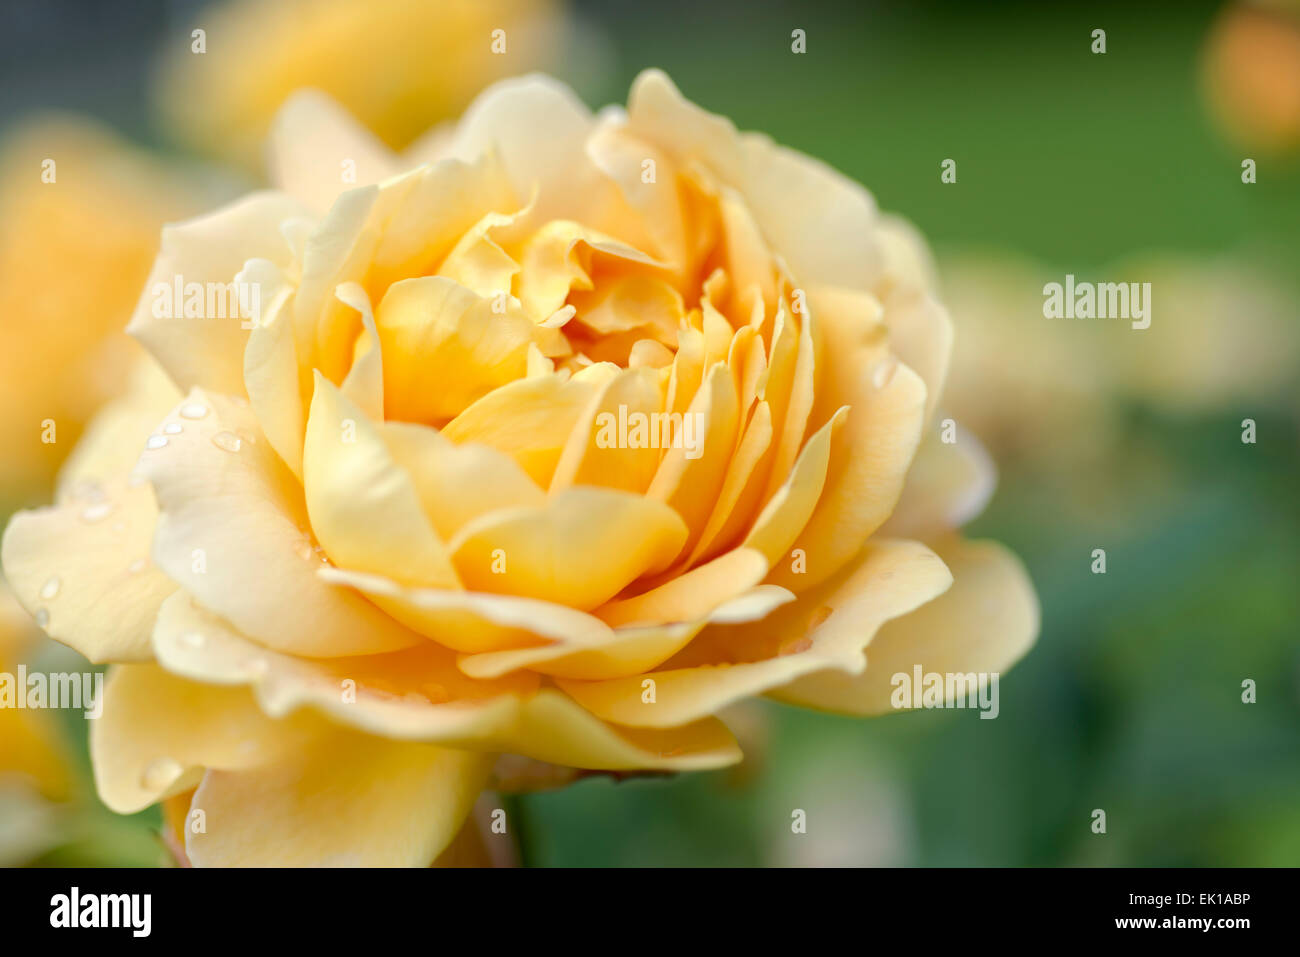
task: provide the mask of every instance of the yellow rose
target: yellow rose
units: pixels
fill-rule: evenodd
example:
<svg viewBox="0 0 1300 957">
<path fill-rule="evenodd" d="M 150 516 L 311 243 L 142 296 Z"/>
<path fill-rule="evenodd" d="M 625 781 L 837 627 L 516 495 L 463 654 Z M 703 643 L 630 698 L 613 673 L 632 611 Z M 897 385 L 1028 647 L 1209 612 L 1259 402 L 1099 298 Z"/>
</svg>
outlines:
<svg viewBox="0 0 1300 957">
<path fill-rule="evenodd" d="M 129 147 L 96 123 L 73 117 L 45 117 L 6 132 L 0 167 L 0 304 L 5 345 L 0 351 L 0 443 L 6 453 L 0 500 L 29 499 L 44 492 L 93 411 L 120 389 L 141 349 L 120 331 L 133 309 L 158 247 L 158 230 L 168 218 L 201 210 L 175 174 Z M 69 264 L 75 264 L 75 280 L 69 277 Z"/>
<path fill-rule="evenodd" d="M 992 475 L 973 438 L 929 418 L 939 395 L 952 335 L 946 313 L 928 292 L 924 248 L 904 224 L 877 215 L 870 194 L 828 168 L 690 105 L 661 72 L 639 77 L 626 108 L 592 116 L 564 86 L 537 76 L 491 87 L 429 154 L 395 158 L 319 94 L 295 98 L 277 124 L 271 149 L 280 186 L 169 229 L 130 328 L 181 387 L 146 435 L 110 413 L 67 469 L 59 506 L 16 516 L 4 535 L 4 565 L 17 594 L 53 635 L 97 661 L 117 661 L 91 741 L 98 788 L 108 806 L 127 813 L 168 798 L 202 814 L 204 827 L 185 829 L 186 854 L 196 864 L 428 864 L 452 842 L 499 753 L 596 771 L 713 769 L 741 758 L 717 711 L 754 694 L 856 714 L 887 713 L 896 673 L 999 673 L 1021 656 L 1037 634 L 1037 600 L 1019 562 L 996 544 L 963 542 L 953 530 L 988 497 Z M 176 318 L 187 288 L 246 293 L 246 316 Z M 338 168 L 347 156 L 376 184 L 340 192 Z M 677 425 L 655 441 L 634 423 L 668 414 Z M 131 475 L 119 463 L 126 445 L 142 451 Z"/>
<path fill-rule="evenodd" d="M 204 152 L 255 164 L 271 120 L 287 97 L 301 87 L 319 88 L 340 102 L 392 147 L 403 148 L 437 122 L 454 117 L 486 83 L 565 59 L 565 46 L 574 44 L 577 35 L 556 0 L 288 0 L 234 0 L 204 8 L 170 44 L 155 88 L 166 124 L 186 142 Z M 203 30 L 201 54 L 192 31 Z M 589 38 L 583 38 L 583 57 L 591 55 Z"/>
</svg>

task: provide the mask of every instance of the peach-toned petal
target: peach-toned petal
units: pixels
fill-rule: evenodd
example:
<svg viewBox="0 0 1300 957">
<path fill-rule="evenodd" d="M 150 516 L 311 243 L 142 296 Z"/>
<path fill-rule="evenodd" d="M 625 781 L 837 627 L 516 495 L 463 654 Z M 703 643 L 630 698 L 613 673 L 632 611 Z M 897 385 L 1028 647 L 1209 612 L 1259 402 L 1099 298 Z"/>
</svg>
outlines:
<svg viewBox="0 0 1300 957">
<path fill-rule="evenodd" d="M 577 485 L 600 486 L 642 494 L 650 484 L 658 467 L 662 451 L 671 444 L 671 426 L 666 430 L 659 426 L 664 399 L 656 369 L 621 370 L 591 402 L 574 428 L 557 464 L 551 483 L 551 492 Z M 639 421 L 642 426 L 639 434 L 635 430 Z M 624 432 L 628 441 L 620 442 Z"/>
<path fill-rule="evenodd" d="M 834 438 L 848 414 L 848 407 L 841 407 L 827 423 L 810 438 L 799 455 L 785 483 L 769 501 L 756 520 L 745 540 L 744 546 L 762 551 L 770 566 L 775 565 L 784 558 L 809 519 L 823 491 Z"/>
<path fill-rule="evenodd" d="M 190 790 L 198 783 L 204 768 L 249 768 L 283 756 L 301 743 L 309 732 L 304 722 L 273 722 L 258 709 L 251 695 L 243 688 L 220 688 L 181 679 L 152 664 L 122 665 L 112 670 L 104 687 L 103 714 L 91 725 L 90 748 L 99 795 L 106 805 L 119 813 L 134 813 L 161 799 Z"/>
<path fill-rule="evenodd" d="M 488 755 L 331 730 L 272 763 L 244 769 L 207 771 L 195 793 L 191 807 L 204 810 L 206 828 L 188 830 L 186 854 L 196 866 L 266 867 L 322 867 L 429 866 L 455 837 L 487 779 L 493 759 Z"/>
<path fill-rule="evenodd" d="M 858 715 L 880 714 L 892 711 L 893 676 L 899 673 L 913 674 L 916 665 L 925 673 L 981 674 L 998 673 L 1010 667 L 1029 649 L 1038 634 L 1040 611 L 1033 587 L 1020 561 L 1001 545 L 986 541 L 968 542 L 953 538 L 935 547 L 952 572 L 954 584 L 946 594 L 885 626 L 867 649 L 866 671 L 857 675 L 829 672 L 808 676 L 772 694 L 785 702 Z"/>
<path fill-rule="evenodd" d="M 484 91 L 466 111 L 443 155 L 469 161 L 491 150 L 497 153 L 517 196 L 538 195 L 533 217 L 538 224 L 557 219 L 570 219 L 600 228 L 607 223 L 635 223 L 616 187 L 591 163 L 585 152 L 585 140 L 595 125 L 592 116 L 569 88 L 551 78 L 535 74 L 499 82 Z M 618 237 L 635 243 L 641 236 Z"/>
<path fill-rule="evenodd" d="M 671 81 L 660 70 L 646 70 L 638 76 L 628 97 L 629 130 L 672 153 L 686 153 L 707 164 L 713 173 L 744 196 L 762 235 L 803 281 L 810 283 L 856 283 L 865 288 L 880 270 L 881 256 L 874 234 L 875 202 L 865 189 L 813 158 L 779 146 L 760 134 L 739 134 L 729 120 L 706 112 L 683 98 Z"/>
<path fill-rule="evenodd" d="M 273 121 L 269 139 L 269 177 L 275 187 L 293 196 L 318 215 L 327 211 L 339 193 L 351 186 L 375 183 L 397 172 L 397 157 L 332 98 L 316 90 L 304 89 L 293 94 L 285 102 Z"/>
<path fill-rule="evenodd" d="M 687 530 L 672 507 L 629 493 L 591 487 L 573 487 L 554 494 L 543 507 L 517 508 L 488 513 L 464 526 L 449 545 L 455 567 L 468 589 L 538 598 L 581 609 L 591 609 L 612 597 L 637 578 L 664 569 L 682 549 Z"/>
<path fill-rule="evenodd" d="M 692 665 L 602 682 L 558 681 L 562 688 L 596 715 L 620 725 L 661 727 L 679 724 L 717 711 L 732 702 L 786 684 L 802 676 L 829 669 L 855 674 L 867 666 L 862 651 L 885 622 L 911 611 L 947 589 L 953 580 L 942 562 L 930 550 L 915 542 L 884 541 L 868 546 L 850 572 L 837 577 L 836 582 L 755 622 L 712 626 L 710 630 L 727 633 L 717 647 L 735 649 L 737 654 L 762 656 Z M 643 692 L 646 678 L 654 681 L 653 701 Z"/>
<path fill-rule="evenodd" d="M 760 619 L 794 598 L 786 589 L 758 584 L 767 567 L 760 553 L 739 548 L 635 598 L 609 603 L 598 612 L 618 626 L 607 636 L 591 642 L 562 643 L 465 656 L 459 666 L 472 677 L 489 678 L 526 668 L 548 675 L 593 680 L 636 674 L 662 663 L 685 648 L 708 622 L 740 622 Z"/>
<path fill-rule="evenodd" d="M 684 415 L 683 440 L 664 456 L 646 494 L 651 499 L 667 504 L 682 516 L 690 532 L 685 545 L 691 547 L 704 530 L 724 481 L 730 460 L 736 446 L 739 423 L 738 401 L 730 372 L 722 363 L 714 366 Z"/>
<path fill-rule="evenodd" d="M 762 465 L 770 459 L 772 432 L 770 407 L 764 400 L 757 404 L 728 468 L 716 502 L 704 530 L 687 560 L 686 565 L 693 565 L 702 557 L 712 556 L 733 543 L 744 527 L 750 524 L 763 489 Z"/>
<path fill-rule="evenodd" d="M 547 497 L 512 458 L 485 445 L 453 443 L 433 427 L 402 422 L 387 422 L 378 427 L 394 460 L 410 477 L 423 508 L 438 535 L 447 542 L 468 522 L 490 511 L 516 507 L 541 507 Z"/>
<path fill-rule="evenodd" d="M 823 493 L 810 520 L 794 544 L 806 557 L 806 572 L 794 575 L 787 566 L 778 565 L 771 580 L 799 592 L 829 577 L 860 549 L 865 539 L 889 517 L 901 493 L 907 471 L 920 438 L 926 399 L 925 385 L 915 373 L 895 359 L 874 326 L 851 330 L 828 323 L 825 328 L 827 365 L 819 390 L 813 421 L 825 421 L 844 404 L 851 408 L 837 441 L 833 445 Z"/>
<path fill-rule="evenodd" d="M 901 496 L 893 512 L 880 531 L 888 536 L 915 538 L 928 541 L 966 524 L 981 513 L 994 492 L 997 481 L 997 468 L 977 437 L 960 423 L 953 422 L 953 443 L 943 441 L 946 419 L 928 425 L 913 461 Z"/>
<path fill-rule="evenodd" d="M 334 564 L 353 570 L 387 576 L 406 584 L 448 588 L 460 586 L 446 549 L 425 515 L 410 477 L 393 459 L 378 428 L 338 389 L 317 373 L 316 390 L 307 427 L 303 459 L 304 489 L 312 530 Z"/>
<path fill-rule="evenodd" d="M 3 570 L 15 595 L 49 635 L 73 647 L 94 662 L 149 660 L 149 637 L 158 606 L 177 586 L 149 561 L 151 542 L 158 515 L 152 490 L 144 483 L 129 484 L 120 479 L 98 483 L 81 496 L 71 489 L 59 505 L 18 513 L 10 521 L 3 538 Z"/>
<path fill-rule="evenodd" d="M 654 733 L 610 728 L 555 689 L 537 688 L 535 675 L 520 674 L 487 681 L 451 674 L 446 656 L 431 645 L 387 655 L 312 661 L 265 651 L 230 629 L 228 625 L 181 596 L 164 608 L 155 638 L 160 661 L 177 673 L 218 684 L 252 686 L 259 704 L 269 714 L 284 720 L 306 707 L 356 729 L 393 739 L 428 742 L 486 752 L 509 752 L 568 766 L 612 770 L 638 769 L 687 770 L 732 764 L 740 756 L 733 739 L 722 724 L 711 719 Z M 348 696 L 348 678 L 355 682 L 354 692 Z"/>
<path fill-rule="evenodd" d="M 195 389 L 160 428 L 166 443 L 146 449 L 136 470 L 153 484 L 160 509 L 153 545 L 153 561 L 188 592 L 269 648 L 326 657 L 397 649 L 421 640 L 360 596 L 320 581 L 315 574 L 322 561 L 309 534 L 309 521 L 301 487 L 261 433 L 250 408 Z"/>
<path fill-rule="evenodd" d="M 162 419 L 183 397 L 162 369 L 147 353 L 142 352 L 132 367 L 126 392 L 103 407 L 94 417 L 59 472 L 56 500 L 61 501 L 107 480 L 119 480 L 127 478 L 139 457 L 142 442 Z"/>
<path fill-rule="evenodd" d="M 215 212 L 163 228 L 160 252 L 127 330 L 151 351 L 182 391 L 195 385 L 235 395 L 243 395 L 243 351 L 253 323 L 230 313 L 231 297 L 223 293 L 218 304 L 215 285 L 198 287 L 203 290 L 202 316 L 186 316 L 185 306 L 190 297 L 185 288 L 193 284 L 218 284 L 226 291 L 249 259 L 266 259 L 281 267 L 289 265 L 292 252 L 280 229 L 281 223 L 307 213 L 296 200 L 279 193 L 259 191 Z M 226 315 L 208 315 L 208 292 Z M 180 302 L 175 294 L 178 283 L 181 288 Z"/>
<path fill-rule="evenodd" d="M 560 455 L 583 411 L 603 383 L 595 377 L 568 377 L 554 373 L 515 381 L 489 393 L 461 413 L 441 430 L 444 436 L 456 443 L 480 443 L 507 454 L 541 487 L 548 487 Z"/>
<path fill-rule="evenodd" d="M 301 480 L 305 414 L 299 379 L 299 363 L 294 338 L 291 298 L 286 294 L 273 303 L 263 303 L 263 318 L 250 332 L 244 355 L 244 380 L 246 392 L 268 441 L 295 475 Z"/>
<path fill-rule="evenodd" d="M 452 280 L 444 277 L 423 277 L 394 283 L 382 299 L 376 319 L 384 356 L 385 409 L 387 417 L 413 422 L 437 423 L 449 420 L 495 389 L 522 378 L 526 370 L 528 347 L 535 339 L 535 325 L 517 312 L 499 314 L 492 299 L 483 298 Z"/>
<path fill-rule="evenodd" d="M 883 320 L 889 329 L 891 348 L 905 364 L 921 377 L 927 388 L 926 420 L 930 420 L 941 395 L 951 358 L 954 332 L 948 313 L 942 304 L 927 293 L 900 288 L 884 299 Z"/>
</svg>

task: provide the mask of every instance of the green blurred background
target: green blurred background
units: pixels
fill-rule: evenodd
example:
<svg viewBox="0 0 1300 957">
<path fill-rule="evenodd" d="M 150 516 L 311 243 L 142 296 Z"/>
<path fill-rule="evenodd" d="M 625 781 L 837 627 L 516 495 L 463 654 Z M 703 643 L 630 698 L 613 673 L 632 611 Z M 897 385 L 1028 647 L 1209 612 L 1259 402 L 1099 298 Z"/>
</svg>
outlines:
<svg viewBox="0 0 1300 957">
<path fill-rule="evenodd" d="M 1049 421 L 1029 447 L 992 445 L 1002 476 L 992 504 L 969 531 L 1004 541 L 1025 559 L 1043 604 L 1043 632 L 1029 656 L 1002 680 L 999 720 L 953 710 L 861 721 L 758 703 L 731 716 L 752 758 L 736 770 L 666 779 L 586 780 L 563 790 L 509 799 L 526 863 L 546 865 L 1300 865 L 1300 411 L 1295 364 L 1271 368 L 1269 382 L 1241 367 L 1239 387 L 1198 390 L 1199 367 L 1172 370 L 1188 379 L 1176 399 L 1114 369 L 1179 362 L 1123 326 L 1099 320 L 1074 328 L 1073 374 L 1094 385 L 1055 428 L 1050 394 L 1013 395 L 1007 404 L 1032 406 Z M 1300 316 L 1294 278 L 1300 258 L 1300 161 L 1283 151 L 1257 152 L 1225 135 L 1206 106 L 1204 52 L 1224 4 L 719 3 L 660 1 L 650 4 L 577 3 L 576 9 L 606 45 L 598 72 L 574 63 L 568 73 L 591 106 L 621 101 L 640 68 L 661 66 L 695 102 L 830 163 L 873 190 L 881 207 L 910 217 L 935 247 L 942 282 L 951 262 L 977 277 L 951 305 L 961 345 L 964 302 L 987 285 L 1014 294 L 981 304 L 1007 324 L 1006 369 L 1056 362 L 1042 357 L 1041 281 L 1069 273 L 1122 281 L 1149 278 L 1121 264 L 1173 259 L 1186 276 L 1203 279 L 1225 257 L 1261 272 L 1276 289 L 1278 319 L 1261 332 L 1229 290 L 1207 320 L 1225 336 L 1273 336 L 1256 350 L 1293 357 Z M 41 20 L 39 49 L 61 79 L 33 81 L 31 44 L 8 61 L 3 121 L 46 104 L 91 110 L 141 141 L 166 149 L 141 104 L 142 59 L 188 10 L 144 4 L 68 31 L 68 17 Z M 95 810 L 42 863 L 157 863 L 156 814 L 124 820 Z M 1155 282 L 1152 330 L 1182 321 L 1160 305 L 1177 297 Z M 1241 183 L 1242 158 L 1259 161 L 1258 184 Z M 808 811 L 808 834 L 790 834 L 793 808 Z M 1091 574 L 1091 550 L 1107 549 L 1108 574 Z M 940 161 L 957 159 L 958 183 L 940 183 Z M 1258 444 L 1241 443 L 1241 421 L 1257 420 Z M 792 29 L 807 31 L 807 54 L 790 53 Z M 1207 369 L 1246 361 L 1211 349 Z M 1106 29 L 1107 53 L 1090 53 L 1092 29 Z M 1091 833 L 1093 808 L 1107 811 L 1107 834 Z M 1243 679 L 1258 683 L 1257 703 L 1241 702 Z M 69 717 L 65 729 L 74 742 L 86 723 Z"/>
</svg>

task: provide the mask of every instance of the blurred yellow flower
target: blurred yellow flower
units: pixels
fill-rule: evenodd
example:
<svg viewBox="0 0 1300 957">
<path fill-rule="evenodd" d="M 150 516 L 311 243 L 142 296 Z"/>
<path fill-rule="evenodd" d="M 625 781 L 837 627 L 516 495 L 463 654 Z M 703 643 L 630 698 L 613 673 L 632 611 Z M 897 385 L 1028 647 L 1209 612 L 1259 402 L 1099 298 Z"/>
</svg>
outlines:
<svg viewBox="0 0 1300 957">
<path fill-rule="evenodd" d="M 234 0 L 209 6 L 195 18 L 191 28 L 204 30 L 204 53 L 197 53 L 193 36 L 177 37 L 164 60 L 156 88 L 165 122 L 184 141 L 200 151 L 253 165 L 259 158 L 272 117 L 290 94 L 305 86 L 323 90 L 346 107 L 392 148 L 402 149 L 439 122 L 453 117 L 490 81 L 561 62 L 575 49 L 575 32 L 559 0 Z M 585 43 L 581 56 L 587 60 L 600 53 Z"/>
<path fill-rule="evenodd" d="M 451 846 L 500 753 L 594 770 L 697 770 L 735 763 L 740 750 L 717 714 L 754 694 L 857 715 L 889 712 L 895 674 L 1002 672 L 1026 651 L 1038 633 L 1038 604 L 1019 560 L 994 543 L 963 541 L 955 531 L 992 493 L 992 467 L 971 434 L 935 417 L 953 335 L 914 230 L 877 212 L 869 193 L 823 165 L 691 105 L 661 72 L 638 77 L 627 107 L 593 115 L 563 86 L 540 75 L 498 84 L 481 95 L 454 130 L 399 159 L 320 93 L 293 97 L 274 127 L 271 164 L 279 185 L 168 230 L 130 328 L 185 393 L 132 394 L 128 415 L 110 406 L 63 474 L 58 506 L 17 515 L 4 534 L 3 563 L 17 594 L 53 635 L 96 661 L 115 661 L 91 748 L 102 799 L 122 813 L 167 800 L 193 864 L 428 864 Z M 338 177 L 342 159 L 356 159 L 361 186 L 349 189 Z"/>
<path fill-rule="evenodd" d="M 1292 153 L 1300 148 L 1300 4 L 1294 0 L 1239 1 L 1224 9 L 1211 28 L 1204 57 L 1203 82 L 1216 119 L 1232 138 L 1243 147 L 1273 153 Z"/>
<path fill-rule="evenodd" d="M 135 307 L 158 246 L 158 230 L 167 218 L 190 213 L 209 198 L 180 186 L 177 176 L 90 121 L 69 116 L 37 119 L 7 133 L 0 155 L 0 333 L 0 446 L 6 451 L 0 501 L 43 498 L 56 471 L 91 414 L 122 387 L 128 368 L 142 352 L 121 330 Z"/>
<path fill-rule="evenodd" d="M 48 798 L 61 800 L 67 796 L 70 782 L 66 761 L 67 756 L 49 711 L 0 706 L 0 781 L 18 775 Z M 20 663 L 25 661 L 40 633 L 7 588 L 0 582 L 0 673 L 13 679 Z"/>
</svg>

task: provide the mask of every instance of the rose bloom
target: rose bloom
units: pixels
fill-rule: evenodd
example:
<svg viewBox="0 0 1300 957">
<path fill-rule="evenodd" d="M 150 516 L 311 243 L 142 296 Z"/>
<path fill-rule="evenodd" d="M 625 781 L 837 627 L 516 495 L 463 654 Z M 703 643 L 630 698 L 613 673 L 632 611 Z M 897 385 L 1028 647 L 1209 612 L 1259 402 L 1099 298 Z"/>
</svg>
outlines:
<svg viewBox="0 0 1300 957">
<path fill-rule="evenodd" d="M 51 635 L 113 668 L 90 740 L 98 788 L 108 806 L 125 814 L 164 800 L 194 865 L 427 865 L 452 844 L 500 754 L 579 769 L 681 771 L 729 766 L 742 756 L 718 711 L 754 694 L 851 714 L 887 713 L 897 672 L 1002 672 L 1026 651 L 1038 632 L 1038 604 L 1020 562 L 997 544 L 961 540 L 954 529 L 982 507 L 993 486 L 987 458 L 963 428 L 949 444 L 936 411 L 952 338 L 947 314 L 930 293 L 925 249 L 911 228 L 877 214 L 869 193 L 823 165 L 690 105 L 659 71 L 637 79 L 627 107 L 591 115 L 564 86 L 535 75 L 485 91 L 455 129 L 399 160 L 319 93 L 293 98 L 274 127 L 271 153 L 278 187 L 168 229 L 130 327 L 177 386 L 139 391 L 95 425 L 63 475 L 59 505 L 15 516 L 4 535 L 3 564 L 17 595 Z M 167 299 L 177 281 L 256 287 L 256 321 L 183 314 Z M 699 424 L 696 444 L 609 440 L 601 422 L 667 412 Z M 353 160 L 362 187 L 339 183 L 343 161 Z"/>
<path fill-rule="evenodd" d="M 599 60 L 599 44 L 566 15 L 561 0 L 278 0 L 222 0 L 203 7 L 168 44 L 155 85 L 158 108 L 168 128 L 183 142 L 200 151 L 257 166 L 269 124 L 286 98 L 299 88 L 312 87 L 328 93 L 393 148 L 401 149 L 438 122 L 452 118 L 487 84 L 506 76 L 563 62 L 580 46 L 583 61 Z M 204 29 L 204 53 L 195 53 L 192 30 Z"/>
</svg>

